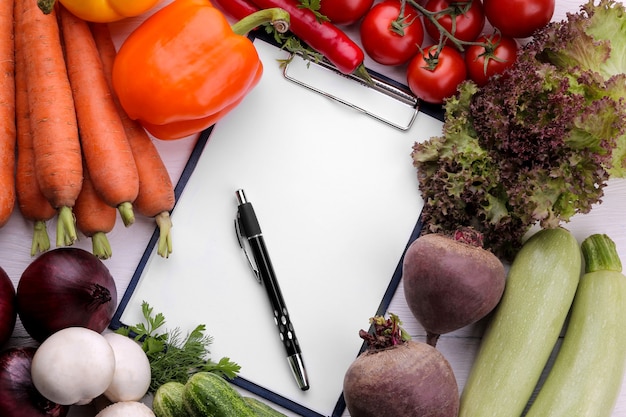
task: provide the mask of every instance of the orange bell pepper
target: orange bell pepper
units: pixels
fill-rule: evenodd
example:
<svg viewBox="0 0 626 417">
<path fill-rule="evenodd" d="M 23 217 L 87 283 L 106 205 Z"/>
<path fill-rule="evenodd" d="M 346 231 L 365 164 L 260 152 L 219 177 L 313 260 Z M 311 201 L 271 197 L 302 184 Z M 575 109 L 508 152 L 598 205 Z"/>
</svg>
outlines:
<svg viewBox="0 0 626 417">
<path fill-rule="evenodd" d="M 288 30 L 289 14 L 281 9 L 266 9 L 253 14 L 230 26 L 224 15 L 207 0 L 175 0 L 139 25 L 122 44 L 115 60 L 113 70 L 113 86 L 122 106 L 131 118 L 138 120 L 149 133 L 160 139 L 177 139 L 194 134 L 212 125 L 240 103 L 247 94 L 259 81 L 264 70 L 254 45 L 245 35 L 250 30 L 266 22 L 272 22 L 278 31 Z"/>
</svg>

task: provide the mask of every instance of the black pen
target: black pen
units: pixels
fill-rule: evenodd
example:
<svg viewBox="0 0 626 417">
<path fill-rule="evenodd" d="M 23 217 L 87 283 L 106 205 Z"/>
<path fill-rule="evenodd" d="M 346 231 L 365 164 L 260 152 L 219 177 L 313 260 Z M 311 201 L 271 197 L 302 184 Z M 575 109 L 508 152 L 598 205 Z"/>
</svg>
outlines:
<svg viewBox="0 0 626 417">
<path fill-rule="evenodd" d="M 309 386 L 307 374 L 302 358 L 301 350 L 284 300 L 274 271 L 256 215 L 252 206 L 247 200 L 243 190 L 239 189 L 236 194 L 238 200 L 237 231 L 239 236 L 247 239 L 256 267 L 253 266 L 250 257 L 248 259 L 258 280 L 262 283 L 265 288 L 273 310 L 274 321 L 278 329 L 280 338 L 286 350 L 288 361 L 299 388 L 303 390 L 308 390 Z M 242 239 L 240 239 L 240 244 L 245 251 Z"/>
</svg>

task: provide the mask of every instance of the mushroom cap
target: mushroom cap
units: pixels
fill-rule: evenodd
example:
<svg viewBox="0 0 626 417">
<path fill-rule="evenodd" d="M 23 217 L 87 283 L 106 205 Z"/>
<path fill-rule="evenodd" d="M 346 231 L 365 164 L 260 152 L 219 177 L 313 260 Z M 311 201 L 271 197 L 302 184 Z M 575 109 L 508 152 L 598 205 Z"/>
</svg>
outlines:
<svg viewBox="0 0 626 417">
<path fill-rule="evenodd" d="M 60 405 L 87 404 L 94 398 L 104 393 L 113 379 L 115 368 L 115 359 L 113 349 L 106 339 L 98 332 L 82 327 L 70 327 L 58 331 L 51 335 L 39 346 L 32 360 L 31 371 L 33 383 L 37 389 L 45 398 Z"/>
<path fill-rule="evenodd" d="M 112 382 L 103 394 L 112 402 L 131 401 L 138 401 L 142 399 L 148 391 L 151 381 L 151 372 L 150 363 L 147 356 L 140 345 L 135 340 L 117 333 L 107 333 L 103 336 L 109 343 L 114 351 L 115 361 L 115 370 Z"/>
<path fill-rule="evenodd" d="M 111 404 L 100 411 L 95 417 L 155 417 L 154 412 L 147 406 L 141 402 L 131 401 L 124 401 Z"/>
</svg>

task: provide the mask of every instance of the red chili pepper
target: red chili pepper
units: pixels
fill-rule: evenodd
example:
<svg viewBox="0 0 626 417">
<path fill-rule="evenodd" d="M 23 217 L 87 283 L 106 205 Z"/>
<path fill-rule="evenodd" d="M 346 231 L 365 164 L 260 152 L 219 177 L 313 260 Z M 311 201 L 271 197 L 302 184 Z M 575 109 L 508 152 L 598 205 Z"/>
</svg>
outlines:
<svg viewBox="0 0 626 417">
<path fill-rule="evenodd" d="M 237 20 L 240 20 L 255 12 L 259 10 L 259 8 L 252 1 L 248 0 L 212 0 L 212 3 L 218 8 L 231 17 Z"/>
<path fill-rule="evenodd" d="M 343 73 L 350 74 L 360 69 L 363 71 L 364 51 L 340 29 L 328 21 L 320 21 L 312 10 L 300 6 L 299 0 L 252 0 L 260 9 L 273 8 L 282 8 L 290 14 L 290 31 L 312 48 L 324 56 Z M 224 0 L 224 2 L 230 2 L 236 0 Z"/>
</svg>

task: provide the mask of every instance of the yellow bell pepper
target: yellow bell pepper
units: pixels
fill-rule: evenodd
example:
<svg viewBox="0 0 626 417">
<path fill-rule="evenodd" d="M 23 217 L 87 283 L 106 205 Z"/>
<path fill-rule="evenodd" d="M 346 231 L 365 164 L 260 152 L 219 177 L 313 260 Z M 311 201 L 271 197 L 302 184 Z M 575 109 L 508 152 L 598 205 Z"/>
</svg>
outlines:
<svg viewBox="0 0 626 417">
<path fill-rule="evenodd" d="M 106 23 L 121 20 L 130 17 L 138 16 L 150 10 L 164 0 L 59 0 L 63 6 L 75 15 L 84 20 L 91 22 Z M 40 0 L 38 3 L 42 11 L 45 13 L 50 11 L 54 5 L 55 0 Z"/>
</svg>

